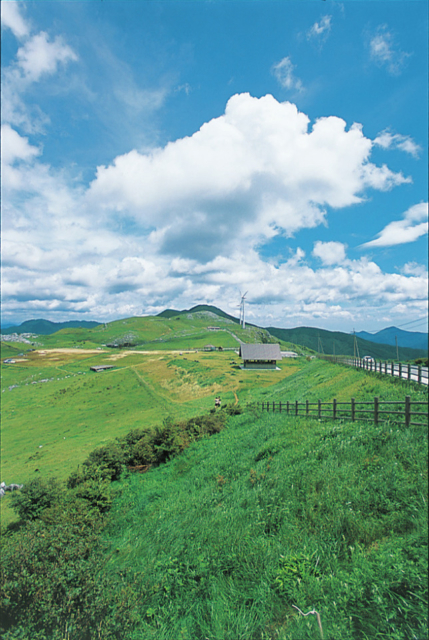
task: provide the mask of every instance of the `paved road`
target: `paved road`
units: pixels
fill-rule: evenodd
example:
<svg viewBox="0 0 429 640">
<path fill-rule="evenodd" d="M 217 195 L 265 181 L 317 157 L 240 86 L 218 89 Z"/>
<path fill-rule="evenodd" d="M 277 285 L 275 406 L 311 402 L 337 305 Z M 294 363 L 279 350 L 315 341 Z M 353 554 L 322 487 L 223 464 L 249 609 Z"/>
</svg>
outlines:
<svg viewBox="0 0 429 640">
<path fill-rule="evenodd" d="M 386 363 L 375 362 L 364 362 L 360 361 L 360 364 L 356 364 L 353 358 L 345 361 L 348 364 L 362 368 L 366 370 L 389 375 L 392 375 L 396 377 L 401 377 L 401 379 L 409 379 L 419 383 L 419 367 L 416 365 L 409 365 L 404 364 L 400 365 L 399 363 L 387 363 L 387 372 L 386 369 Z M 429 384 L 428 367 L 420 367 L 420 383 L 425 385 Z"/>
</svg>

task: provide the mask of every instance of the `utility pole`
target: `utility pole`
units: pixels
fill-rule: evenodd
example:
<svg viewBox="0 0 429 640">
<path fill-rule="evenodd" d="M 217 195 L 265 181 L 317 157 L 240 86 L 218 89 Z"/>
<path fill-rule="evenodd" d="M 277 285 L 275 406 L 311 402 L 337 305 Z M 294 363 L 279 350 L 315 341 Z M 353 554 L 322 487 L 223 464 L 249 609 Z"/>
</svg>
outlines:
<svg viewBox="0 0 429 640">
<path fill-rule="evenodd" d="M 355 331 L 353 328 L 354 342 L 354 358 L 356 358 L 356 354 L 358 358 L 360 358 L 358 345 L 357 340 L 355 333 Z"/>
</svg>

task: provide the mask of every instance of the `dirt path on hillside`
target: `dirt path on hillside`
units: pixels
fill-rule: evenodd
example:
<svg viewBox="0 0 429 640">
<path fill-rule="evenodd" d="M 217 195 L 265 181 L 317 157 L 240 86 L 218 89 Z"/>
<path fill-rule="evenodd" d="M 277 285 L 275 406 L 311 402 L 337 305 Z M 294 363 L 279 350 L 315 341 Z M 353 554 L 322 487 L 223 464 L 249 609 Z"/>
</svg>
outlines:
<svg viewBox="0 0 429 640">
<path fill-rule="evenodd" d="M 84 355 L 90 353 L 105 353 L 105 351 L 100 349 L 89 349 L 67 348 L 54 348 L 50 349 L 37 350 L 34 352 L 40 355 L 47 355 L 55 353 L 72 354 L 82 354 Z"/>
</svg>

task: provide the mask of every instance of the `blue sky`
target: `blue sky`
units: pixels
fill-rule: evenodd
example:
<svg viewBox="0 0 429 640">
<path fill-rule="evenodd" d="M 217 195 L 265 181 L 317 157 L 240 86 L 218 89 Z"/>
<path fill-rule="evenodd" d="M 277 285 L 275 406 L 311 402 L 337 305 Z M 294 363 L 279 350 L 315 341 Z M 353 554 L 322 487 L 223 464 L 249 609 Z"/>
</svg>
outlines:
<svg viewBox="0 0 429 640">
<path fill-rule="evenodd" d="M 41 316 L 56 321 L 81 318 L 104 321 L 209 303 L 237 316 L 241 292 L 247 291 L 247 319 L 263 326 L 313 326 L 340 331 L 377 330 L 393 324 L 412 331 L 427 329 L 428 140 L 427 50 L 428 14 L 426 1 L 239 0 L 127 1 L 111 0 L 14 2 L 2 0 L 2 320 L 7 324 Z"/>
</svg>

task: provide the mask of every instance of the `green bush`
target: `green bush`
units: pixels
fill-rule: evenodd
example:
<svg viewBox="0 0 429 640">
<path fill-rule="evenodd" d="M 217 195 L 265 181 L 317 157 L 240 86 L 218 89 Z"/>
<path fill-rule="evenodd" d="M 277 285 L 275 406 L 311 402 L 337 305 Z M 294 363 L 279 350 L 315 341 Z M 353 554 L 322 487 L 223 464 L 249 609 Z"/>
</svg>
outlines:
<svg viewBox="0 0 429 640">
<path fill-rule="evenodd" d="M 57 481 L 54 479 L 45 480 L 41 478 L 37 478 L 24 486 L 21 490 L 13 493 L 11 499 L 12 507 L 17 513 L 22 521 L 38 519 L 44 510 L 52 506 L 59 498 L 61 493 L 61 489 Z"/>
</svg>

